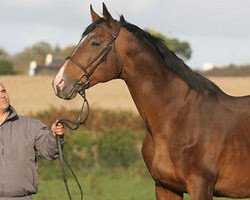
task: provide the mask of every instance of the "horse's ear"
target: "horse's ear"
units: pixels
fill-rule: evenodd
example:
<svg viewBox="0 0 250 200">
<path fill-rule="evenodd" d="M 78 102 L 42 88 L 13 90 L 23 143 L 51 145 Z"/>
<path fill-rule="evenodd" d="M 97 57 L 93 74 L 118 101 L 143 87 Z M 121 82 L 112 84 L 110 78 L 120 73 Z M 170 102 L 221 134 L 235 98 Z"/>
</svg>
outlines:
<svg viewBox="0 0 250 200">
<path fill-rule="evenodd" d="M 111 23 L 115 21 L 114 20 L 110 13 L 109 12 L 104 2 L 103 4 L 103 15 L 104 19 Z"/>
<path fill-rule="evenodd" d="M 92 18 L 93 23 L 94 22 L 101 18 L 93 9 L 92 4 L 90 4 L 90 11 Z"/>
</svg>

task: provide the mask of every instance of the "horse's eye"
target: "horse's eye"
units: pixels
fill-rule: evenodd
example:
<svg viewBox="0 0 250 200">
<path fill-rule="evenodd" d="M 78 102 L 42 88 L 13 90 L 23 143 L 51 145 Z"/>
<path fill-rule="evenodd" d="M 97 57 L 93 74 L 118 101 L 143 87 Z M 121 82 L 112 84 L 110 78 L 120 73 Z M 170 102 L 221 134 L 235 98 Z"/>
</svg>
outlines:
<svg viewBox="0 0 250 200">
<path fill-rule="evenodd" d="M 100 43 L 95 41 L 91 43 L 91 46 L 95 46 L 96 47 L 100 45 Z"/>
</svg>

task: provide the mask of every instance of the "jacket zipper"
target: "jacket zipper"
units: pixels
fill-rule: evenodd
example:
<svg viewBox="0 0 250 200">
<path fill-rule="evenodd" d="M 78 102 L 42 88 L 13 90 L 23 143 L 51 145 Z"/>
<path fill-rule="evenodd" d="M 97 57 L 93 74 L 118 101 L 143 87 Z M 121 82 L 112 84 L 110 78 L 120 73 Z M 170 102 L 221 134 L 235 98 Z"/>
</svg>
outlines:
<svg viewBox="0 0 250 200">
<path fill-rule="evenodd" d="M 2 167 L 0 168 L 2 168 L 1 173 L 2 173 L 1 177 L 2 177 L 1 183 L 0 196 L 0 197 L 3 196 L 4 190 L 4 176 L 3 178 L 4 174 L 4 145 L 1 144 L 1 156 L 2 158 L 1 163 Z"/>
<path fill-rule="evenodd" d="M 2 190 L 3 194 L 2 195 L 4 194 L 4 178 L 5 180 L 4 175 L 4 173 L 5 169 L 4 171 L 5 166 L 4 159 L 4 145 L 2 145 L 2 159 L 3 157 L 2 165 L 3 169 L 2 167 L 3 171 L 2 169 L 3 173 L 2 186 Z"/>
<path fill-rule="evenodd" d="M 4 194 L 4 145 L 2 139 L 3 136 L 1 135 L 3 134 L 2 131 L 2 127 L 0 127 L 0 134 L 1 138 L 0 139 L 1 155 L 2 159 L 1 158 L 0 162 L 2 166 L 1 167 L 2 169 L 0 173 L 2 173 L 0 176 L 2 177 L 0 191 L 0 196 L 1 198 Z"/>
</svg>

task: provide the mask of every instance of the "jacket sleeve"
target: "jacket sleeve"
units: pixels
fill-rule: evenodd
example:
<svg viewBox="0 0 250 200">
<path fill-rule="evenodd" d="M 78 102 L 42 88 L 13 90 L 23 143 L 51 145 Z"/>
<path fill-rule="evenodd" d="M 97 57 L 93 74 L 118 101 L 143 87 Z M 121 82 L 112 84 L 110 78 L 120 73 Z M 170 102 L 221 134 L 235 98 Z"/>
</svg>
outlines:
<svg viewBox="0 0 250 200">
<path fill-rule="evenodd" d="M 37 151 L 39 156 L 40 156 L 48 160 L 53 160 L 57 158 L 58 158 L 58 149 L 57 145 L 56 138 L 46 126 L 42 123 L 41 122 L 37 122 L 36 127 L 35 144 L 35 148 Z M 63 142 L 63 136 L 61 139 L 61 145 Z"/>
</svg>

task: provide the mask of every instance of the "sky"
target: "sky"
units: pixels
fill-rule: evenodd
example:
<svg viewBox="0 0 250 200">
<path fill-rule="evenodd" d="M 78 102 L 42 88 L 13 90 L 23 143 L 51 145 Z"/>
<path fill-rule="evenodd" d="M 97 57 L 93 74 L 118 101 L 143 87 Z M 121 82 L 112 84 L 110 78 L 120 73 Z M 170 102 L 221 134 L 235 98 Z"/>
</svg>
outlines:
<svg viewBox="0 0 250 200">
<path fill-rule="evenodd" d="M 76 44 L 80 38 L 81 34 L 84 30 L 91 22 L 89 7 L 91 3 L 96 12 L 102 14 L 102 2 L 105 2 L 112 16 L 117 19 L 123 14 L 127 21 L 142 28 L 151 28 L 164 34 L 182 41 L 186 41 L 191 45 L 192 53 L 192 59 L 185 62 L 193 69 L 201 69 L 204 64 L 210 63 L 216 66 L 223 66 L 231 64 L 241 65 L 244 64 L 250 64 L 250 0 L 155 0 L 106 0 L 102 1 L 98 0 L 0 0 L 0 47 L 9 53 L 14 54 L 19 52 L 39 41 L 43 41 L 48 42 L 53 45 L 58 45 L 63 48 L 69 45 Z"/>
</svg>

